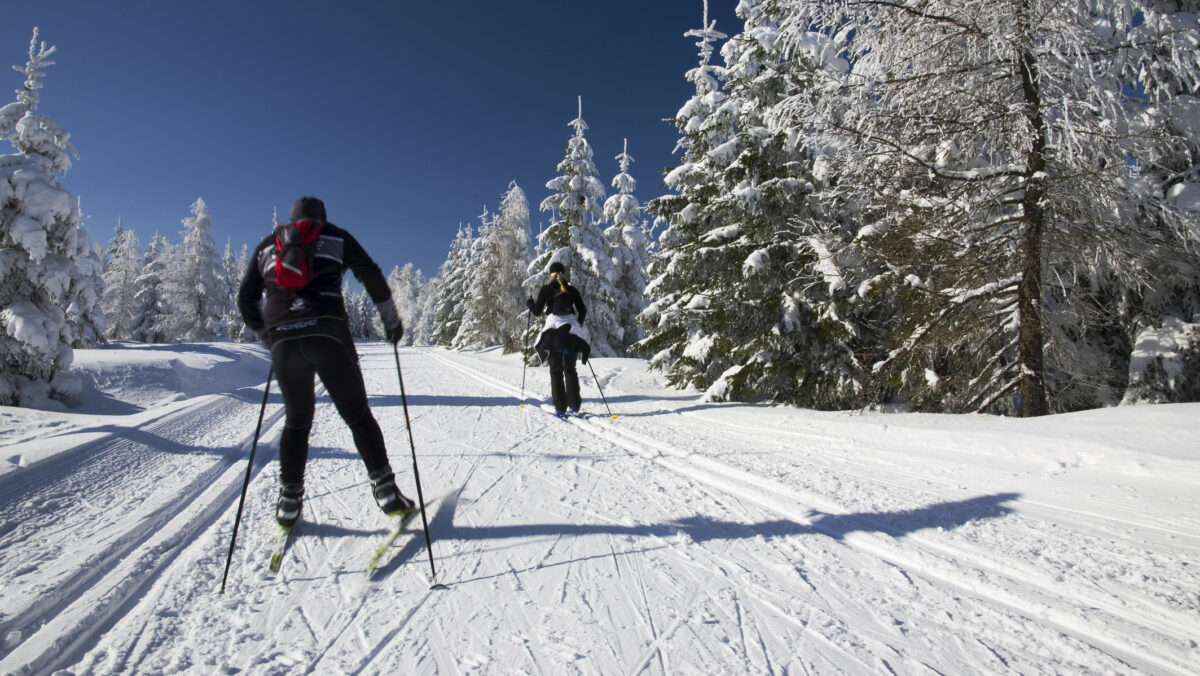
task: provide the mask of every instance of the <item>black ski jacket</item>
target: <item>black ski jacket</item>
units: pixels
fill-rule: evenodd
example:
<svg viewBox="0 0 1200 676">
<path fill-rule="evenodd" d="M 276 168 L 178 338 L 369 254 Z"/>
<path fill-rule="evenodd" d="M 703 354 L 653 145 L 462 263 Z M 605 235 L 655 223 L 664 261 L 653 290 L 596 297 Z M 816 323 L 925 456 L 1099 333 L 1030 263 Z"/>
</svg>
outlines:
<svg viewBox="0 0 1200 676">
<path fill-rule="evenodd" d="M 579 291 L 573 286 L 569 284 L 566 285 L 567 290 L 564 294 L 557 283 L 551 282 L 542 286 L 535 300 L 527 305 L 532 314 L 540 315 L 547 310 L 551 313 L 559 316 L 574 314 L 580 326 L 584 323 L 587 311 Z"/>
<path fill-rule="evenodd" d="M 322 228 L 314 258 L 315 277 L 305 288 L 298 290 L 284 290 L 275 284 L 275 262 L 278 252 L 274 233 L 266 237 L 256 248 L 241 282 L 238 294 L 238 307 L 248 327 L 260 334 L 279 325 L 295 324 L 317 319 L 335 319 L 348 322 L 342 291 L 344 271 L 350 269 L 378 308 L 385 327 L 395 327 L 400 320 L 384 275 L 360 244 L 345 230 L 326 221 Z M 263 303 L 264 289 L 267 297 Z"/>
</svg>

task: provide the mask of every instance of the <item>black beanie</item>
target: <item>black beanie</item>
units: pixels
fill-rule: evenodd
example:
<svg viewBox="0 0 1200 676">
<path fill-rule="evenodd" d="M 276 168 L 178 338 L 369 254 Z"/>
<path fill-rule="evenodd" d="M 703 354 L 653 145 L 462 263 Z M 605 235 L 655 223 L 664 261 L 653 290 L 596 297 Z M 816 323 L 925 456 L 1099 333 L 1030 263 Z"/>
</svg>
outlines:
<svg viewBox="0 0 1200 676">
<path fill-rule="evenodd" d="M 290 217 L 291 222 L 296 222 L 302 220 L 313 220 L 326 221 L 326 212 L 324 204 L 319 198 L 305 196 L 299 199 L 291 206 Z"/>
<path fill-rule="evenodd" d="M 555 261 L 549 265 L 549 273 L 565 273 L 565 269 L 564 265 L 560 262 Z"/>
</svg>

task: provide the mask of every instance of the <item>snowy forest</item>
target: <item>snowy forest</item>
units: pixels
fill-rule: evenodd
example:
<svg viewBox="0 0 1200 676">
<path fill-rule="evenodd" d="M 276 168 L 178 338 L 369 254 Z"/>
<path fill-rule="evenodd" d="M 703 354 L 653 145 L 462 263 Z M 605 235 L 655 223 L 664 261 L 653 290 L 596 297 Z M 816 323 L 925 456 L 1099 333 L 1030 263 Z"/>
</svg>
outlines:
<svg viewBox="0 0 1200 676">
<path fill-rule="evenodd" d="M 519 308 L 542 282 L 550 262 L 562 262 L 587 302 L 591 348 L 595 356 L 642 356 L 673 387 L 700 389 L 710 401 L 766 401 L 824 410 L 872 408 L 1030 416 L 1115 405 L 1200 401 L 1200 0 L 857 1 L 740 0 L 741 32 L 725 35 L 706 16 L 685 36 L 699 48 L 696 66 L 681 75 L 695 90 L 674 115 L 678 161 L 643 203 L 632 171 L 634 148 L 610 149 L 620 171 L 609 180 L 597 170 L 583 117 L 585 95 L 538 209 L 549 219 L 535 237 L 527 193 L 513 182 L 474 224 L 462 224 L 434 278 L 406 264 L 387 276 L 411 344 L 523 351 L 540 325 Z M 72 164 L 69 133 L 38 109 L 38 94 L 53 52 L 34 34 L 17 100 L 0 109 L 0 133 L 17 151 L 0 157 L 0 406 L 72 396 L 71 349 L 120 340 L 151 342 L 253 341 L 232 304 L 248 251 L 228 243 L 219 254 L 204 199 L 192 203 L 176 242 L 159 235 L 144 243 L 118 224 L 106 248 L 89 241 L 77 201 L 59 183 Z M 347 311 L 357 339 L 378 339 L 383 333 L 366 293 L 346 288 Z"/>
</svg>

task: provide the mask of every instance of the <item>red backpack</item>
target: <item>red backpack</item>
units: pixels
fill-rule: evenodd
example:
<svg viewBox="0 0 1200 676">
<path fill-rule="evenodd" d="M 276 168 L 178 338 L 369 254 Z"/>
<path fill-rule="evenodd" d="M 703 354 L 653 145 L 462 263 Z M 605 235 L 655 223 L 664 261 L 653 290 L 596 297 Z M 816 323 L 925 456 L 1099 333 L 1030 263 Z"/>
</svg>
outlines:
<svg viewBox="0 0 1200 676">
<path fill-rule="evenodd" d="M 305 288 L 315 276 L 314 261 L 316 247 L 324 222 L 313 220 L 302 220 L 294 223 L 277 225 L 274 229 L 277 251 L 275 263 L 275 283 L 279 288 L 287 290 L 299 290 Z"/>
</svg>

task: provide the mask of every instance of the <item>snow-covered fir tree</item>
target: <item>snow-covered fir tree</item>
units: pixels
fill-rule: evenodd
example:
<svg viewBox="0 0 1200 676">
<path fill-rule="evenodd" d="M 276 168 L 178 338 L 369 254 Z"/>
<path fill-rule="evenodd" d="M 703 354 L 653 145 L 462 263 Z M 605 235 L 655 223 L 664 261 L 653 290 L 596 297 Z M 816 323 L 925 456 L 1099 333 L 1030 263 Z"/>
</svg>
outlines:
<svg viewBox="0 0 1200 676">
<path fill-rule="evenodd" d="M 716 339 L 704 330 L 701 322 L 711 299 L 707 278 L 715 272 L 706 266 L 704 258 L 706 237 L 723 226 L 712 208 L 716 196 L 722 193 L 721 178 L 729 157 L 718 150 L 734 138 L 733 113 L 725 104 L 727 98 L 720 85 L 725 69 L 712 63 L 716 41 L 726 38 L 708 19 L 705 1 L 703 28 L 688 31 L 685 36 L 698 38 L 700 64 L 686 73 L 696 92 L 678 111 L 673 120 L 681 135 L 676 148 L 683 151 L 680 165 L 669 172 L 664 182 L 673 192 L 650 201 L 646 208 L 667 226 L 658 237 L 658 248 L 649 265 L 649 282 L 646 288 L 647 306 L 638 319 L 645 331 L 645 338 L 634 346 L 636 351 L 649 354 L 651 367 L 663 372 L 668 382 L 676 387 L 705 389 L 719 377 L 729 365 L 713 361 L 712 352 Z"/>
<path fill-rule="evenodd" d="M 192 216 L 182 219 L 181 243 L 175 246 L 169 257 L 164 287 L 167 313 L 160 320 L 159 332 L 173 342 L 203 342 L 212 341 L 225 334 L 224 325 L 226 299 L 221 298 L 221 257 L 217 255 L 212 235 L 211 214 L 203 199 L 199 198 L 189 207 Z"/>
<path fill-rule="evenodd" d="M 436 315 L 437 292 L 440 280 L 437 277 L 425 280 L 420 289 L 417 300 L 417 317 L 412 327 L 406 329 L 406 333 L 411 332 L 411 344 L 416 345 L 435 345 L 433 336 L 435 315 Z"/>
<path fill-rule="evenodd" d="M 498 213 L 487 218 L 478 235 L 477 258 L 474 262 L 469 286 L 471 292 L 466 299 L 467 306 L 464 319 L 455 342 L 458 347 L 480 348 L 499 345 L 505 353 L 521 350 L 524 331 L 527 325 L 522 313 L 527 292 L 523 286 L 532 254 L 528 203 L 524 193 L 515 182 L 511 182 L 508 190 L 502 197 Z"/>
<path fill-rule="evenodd" d="M 604 232 L 616 274 L 614 285 L 616 292 L 614 311 L 622 330 L 622 356 L 631 345 L 642 339 L 642 330 L 636 319 L 645 308 L 644 294 L 647 282 L 650 248 L 643 221 L 642 207 L 633 193 L 636 189 L 636 181 L 628 171 L 634 159 L 628 152 L 628 140 L 624 139 L 623 152 L 616 157 L 620 171 L 613 179 L 612 185 L 618 191 L 604 203 L 604 218 L 610 225 Z"/>
<path fill-rule="evenodd" d="M 474 236 L 470 224 L 459 227 L 446 258 L 439 270 L 438 283 L 435 290 L 434 315 L 432 327 L 432 338 L 435 344 L 447 347 L 451 346 L 462 322 L 465 305 L 464 301 L 469 293 L 469 285 L 471 258 Z"/>
<path fill-rule="evenodd" d="M 426 282 L 424 274 L 411 263 L 407 263 L 402 267 L 396 266 L 389 275 L 388 281 L 398 313 L 404 325 L 405 329 L 401 344 L 406 345 L 414 345 L 414 336 L 412 328 L 422 320 L 420 313 L 424 308 L 420 300 L 421 291 Z"/>
<path fill-rule="evenodd" d="M 245 324 L 237 307 L 236 299 L 241 279 L 249 263 L 249 248 L 245 243 L 236 255 L 231 241 L 227 240 L 226 246 L 221 261 L 220 295 L 224 302 L 222 311 L 226 337 L 235 342 L 253 342 L 256 338 Z"/>
<path fill-rule="evenodd" d="M 66 373 L 73 359 L 73 347 L 93 345 L 103 339 L 104 319 L 100 301 L 103 292 L 102 263 L 83 226 L 78 201 L 63 188 L 59 180 L 71 168 L 69 133 L 50 117 L 38 112 L 39 90 L 55 49 L 40 42 L 35 28 L 25 67 L 14 67 L 27 78 L 15 101 L 0 109 L 0 136 L 14 146 L 17 153 L 0 156 L 0 365 L 0 405 L 28 405 L 44 401 L 48 397 L 67 398 L 78 391 L 79 381 Z"/>
<path fill-rule="evenodd" d="M 1088 343 L 1095 326 L 1111 320 L 1107 300 L 1150 285 L 1148 270 L 1171 243 L 1193 245 L 1196 223 L 1168 206 L 1160 178 L 1130 172 L 1130 160 L 1163 156 L 1172 140 L 1146 103 L 1172 96 L 1145 78 L 1148 51 L 1156 51 L 1182 82 L 1197 82 L 1195 16 L 1186 28 L 1158 20 L 1154 3 L 1119 0 L 1004 0 L 983 4 L 927 0 L 889 3 L 793 2 L 779 40 L 784 51 L 809 54 L 817 34 L 850 63 L 844 77 L 827 76 L 815 96 L 804 91 L 775 109 L 789 129 L 804 131 L 815 148 L 834 149 L 824 159 L 838 183 L 821 194 L 829 207 L 857 202 L 861 228 L 854 239 L 860 269 L 839 271 L 866 298 L 882 294 L 899 301 L 886 356 L 873 366 L 878 382 L 923 409 L 1015 413 L 1026 416 L 1097 405 L 1096 392 L 1123 379 L 1123 369 Z M 1101 277 L 1117 288 L 1100 296 L 1092 293 Z"/>
<path fill-rule="evenodd" d="M 858 389 L 853 357 L 846 345 L 850 333 L 827 310 L 829 300 L 822 287 L 812 285 L 807 273 L 820 259 L 798 241 L 795 224 L 817 215 L 810 196 L 815 187 L 810 152 L 798 143 L 798 135 L 767 127 L 766 113 L 786 96 L 808 91 L 816 64 L 804 54 L 785 55 L 778 46 L 779 25 L 785 16 L 781 3 L 758 0 L 742 0 L 735 10 L 744 23 L 743 30 L 722 46 L 725 99 L 715 120 L 723 124 L 722 113 L 732 116 L 733 136 L 708 152 L 709 167 L 716 172 L 717 191 L 700 209 L 700 217 L 714 225 L 696 245 L 697 256 L 707 278 L 701 290 L 707 301 L 698 319 L 701 336 L 694 358 L 707 358 L 704 373 L 721 372 L 707 387 L 707 398 L 715 400 L 773 400 L 820 408 L 841 408 Z"/>
<path fill-rule="evenodd" d="M 1197 18 L 1200 14 L 1200 0 L 1166 0 L 1150 3 L 1151 11 L 1143 13 L 1143 22 L 1132 31 L 1131 40 L 1143 46 L 1142 69 L 1147 106 L 1146 125 L 1161 125 L 1162 131 L 1170 140 L 1159 154 L 1138 156 L 1138 172 L 1160 188 L 1174 214 L 1151 214 L 1153 218 L 1175 222 L 1170 230 L 1195 221 L 1200 208 L 1200 97 L 1194 69 L 1179 69 L 1173 62 L 1182 55 L 1197 59 Z M 1162 256 L 1150 264 L 1151 286 L 1117 298 L 1110 307 L 1120 308 L 1119 329 L 1107 331 L 1122 348 L 1122 357 L 1132 345 L 1128 383 L 1122 401 L 1163 403 L 1200 400 L 1200 266 L 1178 256 L 1189 248 L 1168 240 L 1161 245 Z M 1173 40 L 1155 39 L 1169 29 L 1175 31 Z"/>
<path fill-rule="evenodd" d="M 137 281 L 141 274 L 142 262 L 142 254 L 136 231 L 124 230 L 119 223 L 115 228 L 114 236 L 107 251 L 103 276 L 105 288 L 102 298 L 102 306 L 106 320 L 106 336 L 108 340 L 127 340 L 132 336 L 136 307 L 134 297 L 138 290 Z"/>
<path fill-rule="evenodd" d="M 554 220 L 539 236 L 543 251 L 527 268 L 526 286 L 535 286 L 548 281 L 547 269 L 552 261 L 565 265 L 570 283 L 578 288 L 588 309 L 585 327 L 593 356 L 601 357 L 621 354 L 623 350 L 623 334 L 616 314 L 617 292 L 614 286 L 617 276 L 602 229 L 605 192 L 602 182 L 598 179 L 592 150 L 583 132 L 588 128 L 582 116 L 582 97 L 579 98 L 579 115 L 568 124 L 576 131 L 567 143 L 565 156 L 557 167 L 561 174 L 547 183 L 545 187 L 554 192 L 540 204 L 540 210 L 552 212 Z"/>
<path fill-rule="evenodd" d="M 364 288 L 352 292 L 347 281 L 343 292 L 351 334 L 357 340 L 369 341 L 378 339 L 383 335 L 376 326 L 376 318 L 378 313 L 373 302 Z"/>
<path fill-rule="evenodd" d="M 164 258 L 170 252 L 170 244 L 167 239 L 156 234 L 151 240 L 143 256 L 140 273 L 135 282 L 136 290 L 134 295 L 130 334 L 130 340 L 148 343 L 167 343 L 167 336 L 162 333 L 161 327 L 166 309 L 163 294 L 166 266 Z"/>
</svg>

